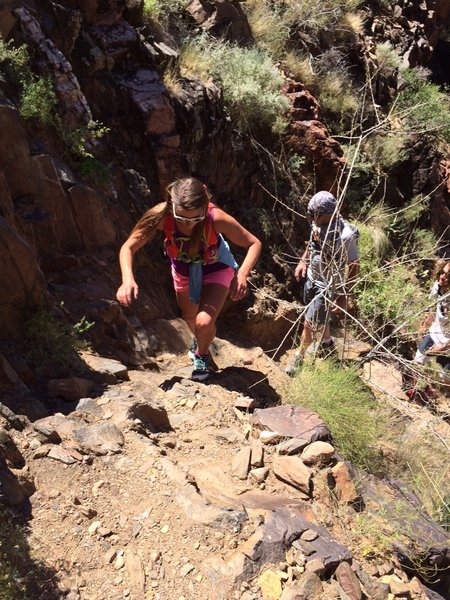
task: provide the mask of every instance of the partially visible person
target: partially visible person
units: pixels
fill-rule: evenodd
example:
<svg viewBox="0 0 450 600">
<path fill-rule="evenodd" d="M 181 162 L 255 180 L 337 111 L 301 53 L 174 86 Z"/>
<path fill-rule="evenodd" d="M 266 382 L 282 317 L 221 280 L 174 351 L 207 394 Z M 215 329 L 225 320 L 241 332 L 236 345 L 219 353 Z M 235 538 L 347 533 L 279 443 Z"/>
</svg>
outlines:
<svg viewBox="0 0 450 600">
<path fill-rule="evenodd" d="M 122 275 L 122 283 L 117 292 L 117 298 L 120 303 L 127 306 L 138 297 L 138 287 L 133 274 L 133 258 L 136 251 L 152 239 L 158 230 L 164 232 L 164 246 L 171 263 L 171 270 L 178 303 L 183 317 L 194 336 L 190 352 L 194 361 L 193 380 L 204 381 L 209 375 L 210 345 L 216 334 L 216 321 L 228 295 L 234 300 L 239 300 L 246 294 L 248 275 L 256 263 L 261 251 L 261 242 L 235 219 L 212 203 L 207 187 L 197 179 L 188 177 L 178 180 L 168 188 L 167 199 L 146 212 L 136 225 L 120 251 L 120 264 Z M 246 256 L 239 268 L 224 237 L 237 245 L 247 249 Z"/>
<path fill-rule="evenodd" d="M 339 215 L 336 198 L 328 191 L 320 191 L 314 195 L 308 203 L 307 212 L 312 224 L 310 236 L 306 249 L 295 269 L 294 275 L 298 282 L 305 277 L 304 289 L 305 319 L 299 348 L 286 370 L 287 375 L 293 376 L 302 365 L 306 352 L 314 340 L 314 335 L 321 332 L 321 341 L 319 345 L 319 351 L 325 354 L 334 350 L 334 342 L 331 336 L 329 324 L 330 311 L 339 312 L 347 308 L 347 299 L 353 288 L 359 271 L 358 230 Z"/>
<path fill-rule="evenodd" d="M 434 273 L 434 282 L 428 298 L 436 300 L 436 310 L 427 317 L 422 326 L 425 330 L 429 327 L 428 331 L 419 344 L 415 355 L 414 362 L 418 364 L 426 364 L 434 356 L 437 362 L 442 369 L 442 375 L 446 382 L 450 382 L 450 357 L 448 353 L 450 349 L 450 316 L 449 312 L 450 304 L 450 261 L 441 259 L 436 262 Z"/>
</svg>

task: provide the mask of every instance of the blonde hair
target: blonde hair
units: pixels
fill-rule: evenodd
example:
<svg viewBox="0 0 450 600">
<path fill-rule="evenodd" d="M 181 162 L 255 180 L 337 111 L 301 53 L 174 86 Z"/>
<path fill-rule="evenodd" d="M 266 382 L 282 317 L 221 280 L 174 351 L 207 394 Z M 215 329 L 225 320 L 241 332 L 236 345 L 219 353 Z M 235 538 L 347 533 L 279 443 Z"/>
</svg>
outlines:
<svg viewBox="0 0 450 600">
<path fill-rule="evenodd" d="M 206 211 L 211 198 L 207 188 L 204 184 L 197 179 L 192 177 L 188 177 L 177 180 L 168 186 L 167 191 L 167 200 L 147 210 L 132 230 L 132 234 L 138 232 L 141 238 L 148 242 L 153 238 L 157 230 L 157 227 L 166 214 L 171 214 L 173 210 L 173 206 L 186 210 L 193 210 L 202 208 Z M 205 220 L 196 224 L 190 236 L 189 255 L 193 256 L 197 254 L 202 240 L 204 237 L 204 230 Z"/>
</svg>

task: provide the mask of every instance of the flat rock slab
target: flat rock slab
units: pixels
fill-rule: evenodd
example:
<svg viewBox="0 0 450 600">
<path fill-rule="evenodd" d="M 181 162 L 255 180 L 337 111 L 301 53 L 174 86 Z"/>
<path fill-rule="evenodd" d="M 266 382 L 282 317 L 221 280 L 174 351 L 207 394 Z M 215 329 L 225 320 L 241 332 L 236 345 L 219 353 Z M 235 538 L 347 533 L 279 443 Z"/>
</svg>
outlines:
<svg viewBox="0 0 450 600">
<path fill-rule="evenodd" d="M 393 365 L 374 360 L 373 360 L 364 364 L 363 371 L 364 373 L 363 378 L 376 394 L 380 392 L 385 393 L 398 399 L 408 401 L 409 399 L 404 390 L 402 376 L 401 372 Z"/>
<path fill-rule="evenodd" d="M 128 380 L 128 370 L 126 366 L 116 360 L 86 353 L 82 353 L 82 358 L 92 372 L 92 378 L 99 383 L 107 383 L 112 384 L 117 383 L 118 380 Z"/>
<path fill-rule="evenodd" d="M 317 414 L 309 410 L 290 404 L 263 409 L 256 409 L 251 419 L 251 423 L 255 431 L 263 432 L 267 431 L 275 433 L 279 438 L 299 438 L 306 440 L 310 443 L 318 440 L 327 441 L 331 441 L 331 434 L 327 426 Z"/>
<path fill-rule="evenodd" d="M 90 451 L 98 455 L 103 455 L 109 452 L 119 452 L 124 443 L 124 438 L 120 430 L 112 423 L 101 422 L 89 426 L 80 428 L 74 432 L 74 437 L 82 449 L 89 452 Z"/>
<path fill-rule="evenodd" d="M 265 565 L 278 563 L 284 561 L 286 552 L 294 541 L 301 543 L 300 537 L 305 531 L 314 530 L 317 534 L 317 538 L 310 543 L 312 551 L 307 558 L 306 569 L 309 563 L 320 562 L 325 573 L 330 575 L 341 561 L 350 561 L 352 556 L 349 550 L 335 540 L 326 529 L 309 521 L 296 512 L 283 508 L 273 510 L 267 521 L 257 529 L 253 535 L 240 545 L 238 549 L 226 560 L 214 558 L 207 561 L 205 565 L 208 575 L 217 583 L 226 581 L 233 586 L 239 585 L 256 577 Z"/>
</svg>

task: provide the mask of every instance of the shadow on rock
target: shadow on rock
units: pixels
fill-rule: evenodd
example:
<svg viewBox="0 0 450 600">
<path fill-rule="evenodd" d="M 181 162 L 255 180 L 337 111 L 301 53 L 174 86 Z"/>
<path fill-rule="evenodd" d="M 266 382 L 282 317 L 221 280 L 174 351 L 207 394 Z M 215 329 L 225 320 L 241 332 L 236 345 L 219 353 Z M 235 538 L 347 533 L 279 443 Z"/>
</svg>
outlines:
<svg viewBox="0 0 450 600">
<path fill-rule="evenodd" d="M 277 405 L 281 403 L 281 397 L 269 383 L 266 375 L 260 371 L 258 371 L 244 367 L 236 367 L 232 366 L 226 368 L 219 372 L 214 374 L 208 381 L 222 386 L 230 391 L 236 391 L 255 400 L 258 407 L 262 408 Z"/>
</svg>

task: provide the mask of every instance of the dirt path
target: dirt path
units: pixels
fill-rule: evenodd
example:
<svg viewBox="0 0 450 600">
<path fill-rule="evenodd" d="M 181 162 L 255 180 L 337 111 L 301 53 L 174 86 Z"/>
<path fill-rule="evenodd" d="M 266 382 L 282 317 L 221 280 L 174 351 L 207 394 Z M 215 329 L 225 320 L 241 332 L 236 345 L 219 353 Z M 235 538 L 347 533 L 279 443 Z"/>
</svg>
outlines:
<svg viewBox="0 0 450 600">
<path fill-rule="evenodd" d="M 240 349 L 219 341 L 216 358 L 223 370 L 206 383 L 197 383 L 184 378 L 190 374 L 191 366 L 188 358 L 171 355 L 159 356 L 160 372 L 131 371 L 129 381 L 111 387 L 95 400 L 102 414 L 88 417 L 91 423 L 112 418 L 117 399 L 142 393 L 149 394 L 166 409 L 173 431 L 145 436 L 127 427 L 123 432 L 125 440 L 121 453 L 95 457 L 90 465 L 85 462 L 68 465 L 48 457 L 32 459 L 34 444 L 24 452 L 38 490 L 31 498 L 33 516 L 29 541 L 32 556 L 54 568 L 61 579 L 61 587 L 73 589 L 71 597 L 86 600 L 106 600 L 125 598 L 193 599 L 214 597 L 214 590 L 203 569 L 206 559 L 214 555 L 226 555 L 254 531 L 256 523 L 246 522 L 240 531 L 232 527 L 211 528 L 187 517 L 190 509 L 177 499 L 179 474 L 169 478 L 167 471 L 171 464 L 180 474 L 207 473 L 218 467 L 226 478 L 229 493 L 234 495 L 262 487 L 273 493 L 282 490 L 297 498 L 295 491 L 274 479 L 262 484 L 248 480 L 242 482 L 231 477 L 231 465 L 237 450 L 249 442 L 246 414 L 232 406 L 245 393 L 264 405 L 276 402 L 284 383 L 284 376 L 259 349 Z M 244 591 L 247 598 L 259 598 L 258 592 Z M 35 437 L 30 433 L 28 443 Z"/>
</svg>

